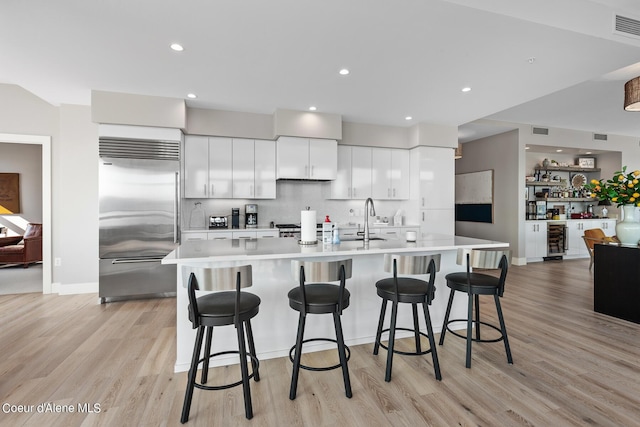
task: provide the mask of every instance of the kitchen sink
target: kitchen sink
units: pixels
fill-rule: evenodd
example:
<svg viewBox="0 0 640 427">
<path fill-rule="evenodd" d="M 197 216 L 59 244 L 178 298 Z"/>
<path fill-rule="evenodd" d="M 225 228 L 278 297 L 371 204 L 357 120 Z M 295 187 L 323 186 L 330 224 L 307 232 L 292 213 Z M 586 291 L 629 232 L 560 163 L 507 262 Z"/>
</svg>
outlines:
<svg viewBox="0 0 640 427">
<path fill-rule="evenodd" d="M 363 241 L 365 237 L 361 236 L 356 236 L 358 237 L 347 237 L 345 238 L 341 237 L 341 241 Z M 370 237 L 369 240 L 372 241 L 377 240 L 381 240 L 383 241 L 387 239 L 380 237 Z"/>
</svg>

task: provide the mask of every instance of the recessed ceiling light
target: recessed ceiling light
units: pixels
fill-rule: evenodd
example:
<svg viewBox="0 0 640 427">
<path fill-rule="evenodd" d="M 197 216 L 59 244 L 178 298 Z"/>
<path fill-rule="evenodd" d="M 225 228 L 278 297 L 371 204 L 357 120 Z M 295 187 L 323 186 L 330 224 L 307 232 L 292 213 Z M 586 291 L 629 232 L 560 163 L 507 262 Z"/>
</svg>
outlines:
<svg viewBox="0 0 640 427">
<path fill-rule="evenodd" d="M 525 150 L 529 150 L 530 148 L 531 147 L 527 146 L 526 145 Z"/>
<path fill-rule="evenodd" d="M 471 91 L 471 87 L 464 87 L 463 89 L 462 87 L 462 92 L 467 92 Z"/>
<path fill-rule="evenodd" d="M 187 97 L 191 99 L 194 99 L 198 97 L 194 94 L 192 93 L 188 93 L 190 94 L 187 94 Z"/>
<path fill-rule="evenodd" d="M 561 152 L 564 150 L 560 149 L 557 149 L 556 152 Z"/>
<path fill-rule="evenodd" d="M 310 106 L 309 109 L 311 111 L 315 111 L 318 109 L 314 106 Z"/>
<path fill-rule="evenodd" d="M 341 75 L 347 75 L 351 72 L 348 69 L 344 68 L 339 71 L 340 76 Z"/>
<path fill-rule="evenodd" d="M 182 51 L 184 50 L 183 46 L 177 43 L 174 43 L 170 45 L 171 49 L 175 51 Z"/>
<path fill-rule="evenodd" d="M 408 120 L 406 121 L 412 120 L 412 116 L 407 116 L 406 115 L 405 120 Z"/>
<path fill-rule="evenodd" d="M 591 151 L 588 151 L 584 154 L 590 155 L 588 154 L 592 154 L 592 152 Z"/>
</svg>

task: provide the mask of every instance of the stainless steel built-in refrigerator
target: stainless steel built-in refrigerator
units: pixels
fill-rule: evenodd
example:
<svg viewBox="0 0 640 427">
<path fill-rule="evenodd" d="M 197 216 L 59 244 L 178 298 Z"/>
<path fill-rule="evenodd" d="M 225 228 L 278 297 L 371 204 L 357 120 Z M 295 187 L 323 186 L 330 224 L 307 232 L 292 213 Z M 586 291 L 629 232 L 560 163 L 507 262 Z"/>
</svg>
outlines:
<svg viewBox="0 0 640 427">
<path fill-rule="evenodd" d="M 179 183 L 180 157 L 180 141 L 162 141 L 106 139 L 100 138 L 99 180 L 99 296 L 102 303 L 108 299 L 140 297 L 155 295 L 176 295 L 176 268 L 172 265 L 162 265 L 160 260 L 178 245 L 180 234 L 179 223 L 180 202 Z"/>
</svg>

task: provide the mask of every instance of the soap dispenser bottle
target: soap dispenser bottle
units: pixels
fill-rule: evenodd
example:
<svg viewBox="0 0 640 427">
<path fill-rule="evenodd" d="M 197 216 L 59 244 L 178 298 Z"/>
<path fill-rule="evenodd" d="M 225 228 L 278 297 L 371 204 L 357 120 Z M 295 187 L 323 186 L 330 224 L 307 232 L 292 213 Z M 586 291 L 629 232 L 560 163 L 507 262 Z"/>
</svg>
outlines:
<svg viewBox="0 0 640 427">
<path fill-rule="evenodd" d="M 339 231 L 337 224 L 335 226 L 334 224 L 333 235 L 333 239 L 332 243 L 335 244 L 340 244 L 340 240 Z"/>
<path fill-rule="evenodd" d="M 332 242 L 332 231 L 333 225 L 328 215 L 326 215 L 325 220 L 322 225 L 322 240 L 324 244 L 331 244 Z"/>
</svg>

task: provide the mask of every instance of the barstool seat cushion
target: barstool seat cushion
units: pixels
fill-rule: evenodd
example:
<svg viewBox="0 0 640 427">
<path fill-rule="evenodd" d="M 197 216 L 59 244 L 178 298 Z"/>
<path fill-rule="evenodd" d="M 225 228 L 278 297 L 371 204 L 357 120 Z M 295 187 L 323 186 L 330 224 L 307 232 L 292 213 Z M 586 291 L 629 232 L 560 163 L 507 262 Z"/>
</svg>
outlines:
<svg viewBox="0 0 640 427">
<path fill-rule="evenodd" d="M 236 291 L 222 291 L 224 292 L 211 293 L 197 298 L 197 304 L 202 324 L 205 326 L 220 326 L 234 324 L 234 313 L 235 307 Z M 258 313 L 261 300 L 258 296 L 247 292 L 240 292 L 240 303 L 239 310 L 240 322 L 252 318 Z M 193 314 L 189 305 L 189 319 L 192 320 Z"/>
<path fill-rule="evenodd" d="M 472 292 L 475 294 L 496 294 L 500 284 L 500 278 L 485 274 L 471 272 L 470 276 L 472 284 Z M 457 291 L 468 292 L 467 272 L 457 272 L 455 273 L 451 273 L 445 276 L 447 282 L 447 286 L 452 289 Z"/>
<path fill-rule="evenodd" d="M 305 291 L 307 306 L 307 313 L 318 314 L 331 313 L 336 311 L 339 298 L 340 287 L 336 285 L 325 283 L 314 283 L 305 285 Z M 298 311 L 302 311 L 302 292 L 299 286 L 290 290 L 288 294 L 290 308 Z M 344 288 L 342 303 L 343 310 L 349 306 L 350 294 L 348 290 Z"/>
<path fill-rule="evenodd" d="M 398 277 L 398 302 L 407 303 L 421 303 L 427 301 L 428 286 L 428 282 L 420 279 L 405 277 Z M 378 296 L 392 301 L 395 297 L 395 290 L 394 277 L 379 280 L 376 284 L 377 292 Z"/>
</svg>

